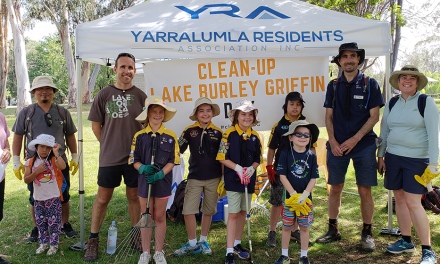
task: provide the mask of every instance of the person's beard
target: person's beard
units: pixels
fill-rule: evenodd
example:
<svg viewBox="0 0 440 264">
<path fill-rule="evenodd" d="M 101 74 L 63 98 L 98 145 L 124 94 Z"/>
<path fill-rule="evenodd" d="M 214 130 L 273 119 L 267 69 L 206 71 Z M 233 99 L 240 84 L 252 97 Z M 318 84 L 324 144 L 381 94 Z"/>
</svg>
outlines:
<svg viewBox="0 0 440 264">
<path fill-rule="evenodd" d="M 44 99 L 41 101 L 45 104 L 49 102 L 49 100 L 48 99 Z"/>
</svg>

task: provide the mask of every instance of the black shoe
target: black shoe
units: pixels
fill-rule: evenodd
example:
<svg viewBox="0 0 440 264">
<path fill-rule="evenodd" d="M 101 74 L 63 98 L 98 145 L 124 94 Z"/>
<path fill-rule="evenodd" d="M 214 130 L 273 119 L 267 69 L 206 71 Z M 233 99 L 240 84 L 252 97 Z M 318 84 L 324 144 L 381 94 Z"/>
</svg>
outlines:
<svg viewBox="0 0 440 264">
<path fill-rule="evenodd" d="M 4 259 L 0 257 L 0 264 L 11 264 L 11 262 L 8 262 L 4 260 Z"/>
<path fill-rule="evenodd" d="M 31 233 L 31 234 L 27 240 L 27 243 L 33 243 L 38 241 L 39 231 L 38 233 L 38 228 L 36 227 L 34 227 Z"/>
<path fill-rule="evenodd" d="M 297 230 L 291 231 L 291 240 L 292 240 L 298 243 L 301 243 L 300 232 L 300 230 L 299 229 L 295 229 Z M 309 246 L 310 246 L 312 242 L 311 242 L 309 238 Z"/>
<path fill-rule="evenodd" d="M 235 264 L 234 259 L 234 253 L 228 253 L 226 257 L 225 258 L 225 264 Z"/>
<path fill-rule="evenodd" d="M 61 229 L 61 233 L 64 234 L 69 238 L 74 238 L 79 234 L 75 231 L 74 231 L 70 223 L 68 222 L 64 223 L 64 224 Z"/>
<path fill-rule="evenodd" d="M 328 224 L 329 226 L 327 233 L 326 233 L 318 238 L 316 241 L 316 243 L 329 243 L 335 241 L 337 241 L 341 239 L 341 235 L 338 229 L 337 224 L 336 225 Z"/>
<path fill-rule="evenodd" d="M 271 247 L 275 247 L 276 245 L 276 231 L 269 231 L 266 244 Z"/>
</svg>

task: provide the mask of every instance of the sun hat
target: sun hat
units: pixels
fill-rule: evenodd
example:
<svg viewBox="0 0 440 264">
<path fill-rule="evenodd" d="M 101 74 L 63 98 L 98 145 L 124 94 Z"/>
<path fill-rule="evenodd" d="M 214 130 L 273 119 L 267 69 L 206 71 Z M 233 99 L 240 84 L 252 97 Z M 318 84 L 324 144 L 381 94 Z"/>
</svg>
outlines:
<svg viewBox="0 0 440 264">
<path fill-rule="evenodd" d="M 236 104 L 235 108 L 231 109 L 228 113 L 228 116 L 231 122 L 234 122 L 234 116 L 237 109 L 246 113 L 254 110 L 255 115 L 253 124 L 254 126 L 260 123 L 261 122 L 257 119 L 258 109 L 256 109 L 253 105 L 251 101 L 244 99 L 241 100 L 236 103 Z"/>
<path fill-rule="evenodd" d="M 196 114 L 197 110 L 200 105 L 205 104 L 211 105 L 213 112 L 213 117 L 218 116 L 220 113 L 220 109 L 218 105 L 217 104 L 213 104 L 211 100 L 209 98 L 205 97 L 201 97 L 197 99 L 195 103 L 194 108 L 190 116 L 188 117 L 193 121 L 197 121 L 197 117 Z"/>
<path fill-rule="evenodd" d="M 29 141 L 28 148 L 29 150 L 34 151 L 36 150 L 35 146 L 38 145 L 43 145 L 47 146 L 52 147 L 56 144 L 55 139 L 52 135 L 44 134 L 39 134 L 35 139 L 30 142 Z"/>
<path fill-rule="evenodd" d="M 54 89 L 55 89 L 54 93 L 58 92 L 59 89 L 55 86 L 51 77 L 49 76 L 39 76 L 35 78 L 34 78 L 30 92 L 31 93 L 36 89 L 43 87 L 50 87 Z"/>
<path fill-rule="evenodd" d="M 312 136 L 311 141 L 312 144 L 316 142 L 319 136 L 319 134 L 320 132 L 318 127 L 314 124 L 312 124 L 308 122 L 305 120 L 297 120 L 299 121 L 295 121 L 290 124 L 288 132 L 287 132 L 281 136 L 288 136 L 292 134 L 293 134 L 297 127 L 304 127 L 308 128 Z"/>
<path fill-rule="evenodd" d="M 427 78 L 423 73 L 419 72 L 418 68 L 416 66 L 412 65 L 406 65 L 402 67 L 400 71 L 395 71 L 390 75 L 389 82 L 393 88 L 400 90 L 398 84 L 398 77 L 403 74 L 415 75 L 418 76 L 418 85 L 416 89 L 418 91 L 422 90 L 428 83 L 428 79 Z"/>
<path fill-rule="evenodd" d="M 332 62 L 336 63 L 340 68 L 342 66 L 339 64 L 339 60 L 342 53 L 342 52 L 347 50 L 350 51 L 355 51 L 360 56 L 359 65 L 364 61 L 365 57 L 365 50 L 363 49 L 359 49 L 357 44 L 356 42 L 353 42 L 349 43 L 345 43 L 340 45 L 339 50 L 339 54 L 333 57 L 333 58 Z"/>
<path fill-rule="evenodd" d="M 145 106 L 143 112 L 140 114 L 135 118 L 138 122 L 144 123 L 148 123 L 148 110 L 151 105 L 158 105 L 164 107 L 165 111 L 163 122 L 166 122 L 172 119 L 175 114 L 177 110 L 177 109 L 171 107 L 166 105 L 166 104 L 160 96 L 149 96 L 145 101 Z"/>
</svg>

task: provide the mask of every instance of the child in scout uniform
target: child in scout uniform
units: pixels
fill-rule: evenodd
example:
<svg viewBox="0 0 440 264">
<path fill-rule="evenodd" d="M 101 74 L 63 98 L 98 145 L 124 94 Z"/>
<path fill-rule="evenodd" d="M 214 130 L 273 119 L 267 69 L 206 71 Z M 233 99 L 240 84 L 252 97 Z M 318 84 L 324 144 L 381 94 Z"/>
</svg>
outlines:
<svg viewBox="0 0 440 264">
<path fill-rule="evenodd" d="M 311 193 L 319 176 L 316 155 L 309 149 L 313 140 L 319 136 L 319 128 L 314 124 L 310 124 L 304 120 L 300 120 L 291 123 L 288 132 L 282 135 L 290 140 L 290 147 L 285 148 L 281 153 L 279 159 L 276 172 L 280 175 L 280 179 L 282 184 L 286 190 L 282 208 L 282 219 L 283 223 L 282 238 L 282 250 L 281 255 L 274 264 L 287 264 L 291 262 L 288 255 L 288 248 L 292 229 L 296 223 L 300 226 L 301 240 L 301 249 L 300 264 L 309 264 L 307 255 L 309 240 L 309 226 L 313 223 L 312 198 Z"/>
<path fill-rule="evenodd" d="M 277 175 L 275 170 L 282 150 L 289 145 L 289 141 L 286 139 L 282 139 L 282 135 L 289 130 L 289 125 L 294 121 L 301 120 L 305 120 L 306 118 L 302 113 L 305 101 L 303 100 L 302 95 L 298 92 L 291 92 L 286 96 L 284 106 L 283 104 L 284 115 L 278 122 L 274 124 L 268 143 L 267 164 L 266 168 L 268 176 L 272 186 L 270 194 L 269 203 L 272 204 L 269 231 L 266 244 L 274 248 L 276 245 L 276 226 L 281 213 L 283 186 L 281 183 L 279 175 Z M 291 233 L 291 238 L 300 243 L 300 233 L 298 229 L 298 225 L 295 223 Z M 315 149 L 317 138 L 314 138 L 312 142 L 312 152 Z"/>
<path fill-rule="evenodd" d="M 234 263 L 234 254 L 241 259 L 245 259 L 249 258 L 249 253 L 240 245 L 246 219 L 246 198 L 244 195 L 248 195 L 248 209 L 250 205 L 254 191 L 256 176 L 255 170 L 260 164 L 262 157 L 261 145 L 258 133 L 251 128 L 259 123 L 257 119 L 258 110 L 247 100 L 242 100 L 237 103 L 236 107 L 228 112 L 228 117 L 232 122 L 232 126 L 223 135 L 217 157 L 224 166 L 224 183 L 229 204 L 228 211 L 229 212 L 227 226 L 227 249 L 225 261 L 226 264 Z M 245 185 L 248 185 L 248 193 L 245 194 Z"/>
<path fill-rule="evenodd" d="M 166 230 L 166 209 L 168 198 L 170 197 L 172 188 L 172 170 L 175 164 L 180 165 L 180 159 L 178 153 L 179 150 L 175 133 L 165 128 L 163 122 L 169 121 L 176 114 L 176 109 L 167 106 L 160 96 L 150 96 L 145 101 L 145 110 L 135 119 L 144 124 L 145 128 L 135 134 L 132 143 L 132 153 L 130 154 L 129 163 L 133 163 L 135 169 L 139 170 L 138 185 L 138 194 L 142 213 L 146 211 L 149 184 L 154 184 L 151 193 L 149 212 L 156 225 L 155 232 L 155 253 L 153 257 L 155 263 L 166 264 L 163 246 Z M 152 228 L 141 228 L 143 253 L 141 254 L 138 264 L 145 264 L 149 263 L 151 257 L 150 248 L 150 244 L 152 232 Z M 153 151 L 155 156 L 152 164 L 152 157 Z"/>
<path fill-rule="evenodd" d="M 220 114 L 220 109 L 218 105 L 211 102 L 211 100 L 205 97 L 201 97 L 196 100 L 194 108 L 189 118 L 196 122 L 185 129 L 179 139 L 180 153 L 184 153 L 188 146 L 190 151 L 188 180 L 186 188 L 183 209 L 183 213 L 187 230 L 189 242 L 173 253 L 177 256 L 182 256 L 189 253 L 194 254 L 201 252 L 210 256 L 212 252 L 207 240 L 208 233 L 213 216 L 217 211 L 217 205 L 218 197 L 217 188 L 222 175 L 222 165 L 216 158 L 223 132 L 211 122 L 212 118 Z M 201 193 L 203 193 L 203 201 L 201 209 L 203 214 L 201 228 L 201 234 L 199 242 L 197 242 L 196 229 L 197 225 L 195 215 L 199 213 L 199 209 Z"/>
</svg>

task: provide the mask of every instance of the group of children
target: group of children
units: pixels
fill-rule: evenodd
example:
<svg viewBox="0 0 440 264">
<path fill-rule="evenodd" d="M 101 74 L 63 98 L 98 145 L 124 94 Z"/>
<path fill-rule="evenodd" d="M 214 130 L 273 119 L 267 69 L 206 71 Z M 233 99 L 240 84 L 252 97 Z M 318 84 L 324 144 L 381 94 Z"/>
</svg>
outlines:
<svg viewBox="0 0 440 264">
<path fill-rule="evenodd" d="M 135 119 L 144 124 L 144 128 L 134 136 L 130 161 L 139 172 L 139 187 L 138 191 L 142 212 L 147 208 L 148 186 L 152 184 L 150 203 L 150 213 L 156 224 L 155 241 L 155 252 L 153 256 L 155 263 L 166 263 L 163 246 L 166 229 L 166 210 L 167 200 L 171 196 L 172 174 L 172 167 L 180 163 L 179 154 L 190 148 L 189 170 L 183 210 L 188 237 L 188 242 L 173 253 L 177 256 L 200 253 L 212 254 L 207 238 L 212 216 L 217 212 L 217 186 L 223 181 L 228 200 L 227 242 L 225 264 L 235 263 L 233 258 L 246 259 L 250 257 L 249 252 L 240 244 L 246 220 L 246 212 L 249 208 L 255 190 L 256 170 L 262 160 L 262 147 L 258 133 L 251 128 L 258 124 L 258 111 L 249 100 L 240 100 L 228 114 L 232 126 L 224 132 L 212 123 L 212 118 L 220 114 L 220 107 L 204 97 L 197 99 L 193 110 L 189 117 L 194 123 L 186 128 L 178 140 L 174 132 L 165 128 L 163 123 L 168 121 L 174 116 L 176 109 L 169 107 L 158 95 L 146 98 L 144 111 Z M 317 140 L 319 133 L 317 126 L 300 119 L 305 102 L 297 91 L 287 95 L 283 108 L 286 118 L 283 126 L 279 126 L 283 133 L 272 131 L 271 141 L 275 140 L 278 143 L 268 143 L 273 155 L 276 150 L 277 161 L 275 170 L 271 167 L 273 174 L 277 174 L 282 184 L 282 217 L 283 223 L 281 255 L 275 263 L 290 263 L 288 252 L 291 229 L 299 224 L 301 237 L 301 252 L 300 263 L 308 263 L 307 253 L 309 237 L 309 227 L 313 222 L 312 190 L 319 175 L 316 155 L 310 149 Z M 138 264 L 148 263 L 152 257 L 150 250 L 151 228 L 142 231 L 142 252 Z M 195 214 L 199 214 L 200 194 L 204 194 L 201 209 L 203 214 L 200 238 L 197 242 Z M 295 213 L 296 206 L 307 206 L 309 210 Z M 284 145 L 282 149 L 278 149 L 278 145 Z"/>
</svg>

